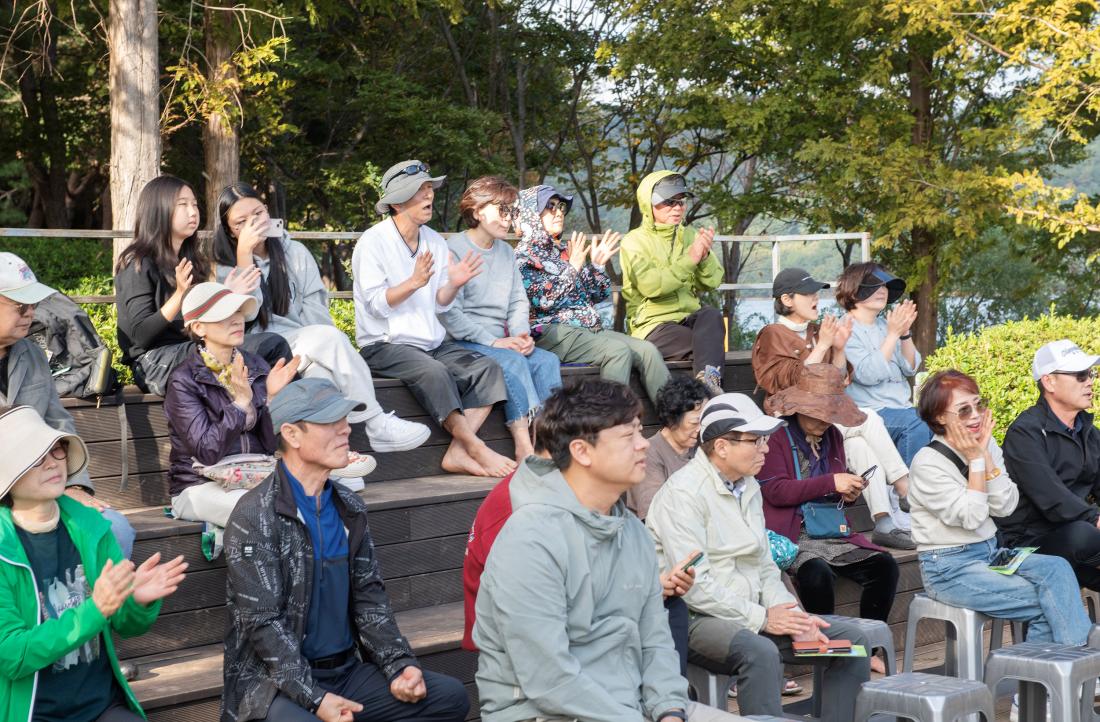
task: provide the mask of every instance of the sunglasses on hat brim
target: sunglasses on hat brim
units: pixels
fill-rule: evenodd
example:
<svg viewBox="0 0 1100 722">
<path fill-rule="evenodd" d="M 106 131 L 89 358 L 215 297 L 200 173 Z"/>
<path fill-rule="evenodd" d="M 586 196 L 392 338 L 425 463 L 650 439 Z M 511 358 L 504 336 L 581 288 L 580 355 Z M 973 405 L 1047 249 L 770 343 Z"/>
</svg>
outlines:
<svg viewBox="0 0 1100 722">
<path fill-rule="evenodd" d="M 403 175 L 414 176 L 420 173 L 429 174 L 430 169 L 428 165 L 423 163 L 418 162 L 407 166 L 403 168 L 396 173 L 386 182 L 385 186 L 387 187 Z"/>
</svg>

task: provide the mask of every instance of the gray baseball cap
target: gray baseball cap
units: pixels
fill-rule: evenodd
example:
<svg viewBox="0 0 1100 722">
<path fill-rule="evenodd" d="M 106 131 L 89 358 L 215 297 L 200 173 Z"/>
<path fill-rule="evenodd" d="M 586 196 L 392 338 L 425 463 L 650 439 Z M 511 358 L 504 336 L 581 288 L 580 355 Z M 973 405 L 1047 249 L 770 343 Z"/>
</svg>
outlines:
<svg viewBox="0 0 1100 722">
<path fill-rule="evenodd" d="M 382 180 L 382 196 L 376 204 L 376 211 L 382 214 L 387 214 L 392 204 L 398 204 L 406 202 L 414 196 L 424 182 L 430 181 L 436 190 L 440 187 L 446 179 L 445 175 L 435 177 L 431 176 L 427 165 L 415 159 L 411 159 L 394 164 L 384 174 Z"/>
<path fill-rule="evenodd" d="M 362 411 L 366 409 L 365 404 L 344 397 L 338 388 L 330 380 L 319 378 L 305 378 L 290 383 L 271 399 L 268 403 L 274 429 L 277 435 L 283 424 L 305 421 L 322 424 L 333 423 L 345 417 L 352 411 Z"/>
<path fill-rule="evenodd" d="M 694 194 L 688 191 L 684 177 L 678 174 L 673 174 L 664 177 L 655 184 L 653 190 L 651 199 L 654 206 L 680 195 L 694 197 Z"/>
</svg>

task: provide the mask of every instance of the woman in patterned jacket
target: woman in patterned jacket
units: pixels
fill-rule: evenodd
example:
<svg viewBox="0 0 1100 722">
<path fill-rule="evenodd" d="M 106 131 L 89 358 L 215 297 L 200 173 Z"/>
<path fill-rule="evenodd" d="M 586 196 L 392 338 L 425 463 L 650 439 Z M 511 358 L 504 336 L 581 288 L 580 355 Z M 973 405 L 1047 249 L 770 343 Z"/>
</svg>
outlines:
<svg viewBox="0 0 1100 722">
<path fill-rule="evenodd" d="M 563 240 L 564 220 L 571 207 L 572 198 L 549 185 L 540 185 L 520 191 L 518 226 L 522 237 L 516 249 L 516 257 L 531 307 L 531 331 L 538 347 L 555 353 L 563 363 L 586 363 L 599 366 L 602 378 L 628 384 L 631 369 L 636 367 L 651 401 L 670 376 L 660 352 L 652 343 L 606 328 L 596 305 L 610 297 L 610 281 L 604 268 L 618 250 L 619 234 L 610 230 L 590 243 L 585 233 L 573 232 L 568 242 Z"/>
</svg>

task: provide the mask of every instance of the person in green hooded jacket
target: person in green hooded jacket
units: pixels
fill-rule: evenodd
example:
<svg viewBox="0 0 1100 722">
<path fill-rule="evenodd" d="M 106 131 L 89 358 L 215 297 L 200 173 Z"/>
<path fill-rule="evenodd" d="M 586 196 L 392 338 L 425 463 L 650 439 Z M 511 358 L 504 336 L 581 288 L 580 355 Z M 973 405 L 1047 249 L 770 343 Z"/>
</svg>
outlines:
<svg viewBox="0 0 1100 722">
<path fill-rule="evenodd" d="M 715 233 L 714 228 L 696 229 L 682 225 L 690 193 L 682 175 L 668 171 L 658 171 L 645 176 L 636 192 L 643 223 L 623 237 L 620 252 L 623 279 L 622 288 L 631 335 L 652 342 L 667 361 L 691 360 L 696 377 L 716 393 L 721 393 L 725 332 L 723 317 L 720 310 L 700 304 L 699 295 L 716 288 L 723 280 L 723 269 L 712 249 Z"/>
<path fill-rule="evenodd" d="M 175 591 L 187 566 L 182 556 L 162 564 L 158 552 L 138 567 L 123 557 L 107 520 L 97 511 L 64 495 L 66 480 L 87 468 L 87 450 L 81 438 L 49 427 L 34 408 L 21 406 L 0 408 L 0 439 L 4 440 L 0 457 L 0 719 L 23 722 L 140 722 L 145 716 L 120 670 L 110 630 L 125 638 L 145 633 L 157 617 L 162 599 Z"/>
</svg>

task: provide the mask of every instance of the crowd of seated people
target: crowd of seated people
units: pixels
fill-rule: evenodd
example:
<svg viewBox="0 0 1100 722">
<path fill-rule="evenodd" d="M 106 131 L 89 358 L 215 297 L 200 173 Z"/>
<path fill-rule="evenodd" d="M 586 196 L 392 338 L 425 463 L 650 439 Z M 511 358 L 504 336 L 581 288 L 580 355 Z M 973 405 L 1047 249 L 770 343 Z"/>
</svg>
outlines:
<svg viewBox="0 0 1100 722">
<path fill-rule="evenodd" d="M 914 406 L 911 380 L 922 363 L 910 333 L 917 314 L 900 280 L 873 262 L 845 268 L 836 291 L 843 318 L 819 313 L 821 283 L 801 269 L 785 269 L 772 283 L 778 321 L 760 331 L 751 360 L 767 414 L 748 395 L 722 393 L 723 317 L 698 298 L 723 280 L 712 228 L 695 231 L 683 223 L 692 194 L 683 175 L 662 171 L 645 177 L 636 191 L 643 223 L 625 236 L 564 234 L 573 196 L 546 184 L 520 191 L 497 176 L 472 180 L 459 203 L 466 230 L 445 240 L 428 226 L 443 179 L 414 159 L 386 170 L 375 223 L 357 241 L 352 259 L 357 349 L 333 324 L 316 261 L 269 214 L 255 189 L 236 183 L 220 195 L 212 258 L 199 251 L 197 199 L 188 183 L 163 175 L 141 192 L 134 237 L 115 268 L 119 343 L 141 389 L 166 397 L 173 515 L 224 529 L 231 627 L 226 639 L 223 720 L 464 719 L 469 702 L 459 681 L 421 669 L 389 606 L 361 498 L 347 480 L 368 475 L 378 462 L 366 452 L 408 451 L 427 440 L 429 427 L 385 413 L 373 394 L 373 375 L 398 378 L 451 439 L 441 464 L 449 472 L 503 478 L 484 501 L 471 529 L 464 572 L 467 648 L 477 652 L 481 716 L 488 720 L 723 719 L 728 715 L 689 701 L 685 676 L 689 662 L 735 679 L 740 713 L 780 715 L 784 663 L 793 663 L 796 641 L 864 640 L 860 627 L 832 614 L 839 577 L 861 585 L 860 617 L 887 622 L 896 591 L 899 566 L 885 547 L 916 549 L 927 594 L 941 601 L 1028 623 L 1028 638 L 1080 645 L 1089 629 L 1077 585 L 1100 589 L 1100 441 L 1089 413 L 1097 358 L 1064 339 L 1038 349 L 1032 366 L 1039 400 L 1008 427 L 1003 449 L 992 440 L 992 418 L 973 380 L 954 370 L 928 379 Z M 25 338 L 36 304 L 51 293 L 14 254 L 0 253 L 0 404 L 5 453 L 0 468 L 0 530 L 14 559 L 0 556 L 4 675 L 17 716 L 115 721 L 141 714 L 104 630 L 142 634 L 185 575 L 183 561 L 126 562 L 134 534 L 125 517 L 94 497 L 85 447 L 54 389 L 42 349 Z M 875 657 L 823 657 L 826 720 L 851 720 L 858 688 L 883 663 Z M 512 435 L 514 458 L 491 449 L 477 434 L 497 403 Z M 605 314 L 615 256 L 621 264 L 628 333 L 614 331 Z M 1038 546 L 1012 576 L 988 569 L 1001 547 Z M 642 403 L 626 385 L 633 370 L 656 409 L 660 430 L 642 435 Z M 845 509 L 863 497 L 875 520 L 871 540 L 854 531 Z M 602 377 L 562 386 L 560 363 L 594 364 Z M 31 606 L 65 585 L 69 605 L 36 617 Z M 691 374 L 672 376 L 665 361 L 689 361 Z M 61 692 L 72 684 L 94 691 L 75 699 Z M 775 554 L 777 538 L 792 550 L 782 565 Z"/>
</svg>

